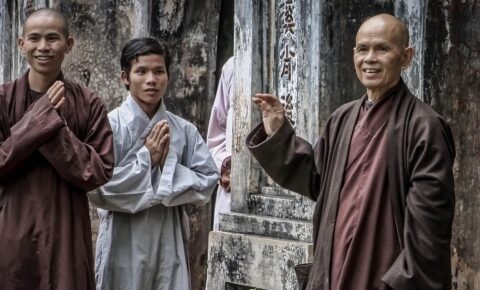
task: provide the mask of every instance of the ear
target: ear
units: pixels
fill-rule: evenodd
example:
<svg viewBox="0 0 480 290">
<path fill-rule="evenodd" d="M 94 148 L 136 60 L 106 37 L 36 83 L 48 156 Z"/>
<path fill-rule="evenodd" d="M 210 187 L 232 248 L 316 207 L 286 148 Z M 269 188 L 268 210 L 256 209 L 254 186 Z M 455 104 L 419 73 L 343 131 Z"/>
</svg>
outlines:
<svg viewBox="0 0 480 290">
<path fill-rule="evenodd" d="M 70 36 L 69 36 L 66 41 L 66 48 L 65 53 L 68 54 L 72 49 L 74 45 L 74 39 Z"/>
<path fill-rule="evenodd" d="M 24 54 L 25 54 L 24 45 L 24 41 L 23 37 L 19 37 L 17 40 L 17 44 L 20 49 L 21 53 Z"/>
<path fill-rule="evenodd" d="M 414 48 L 412 47 L 408 47 L 406 48 L 405 48 L 402 54 L 402 61 L 401 66 L 402 64 L 402 70 L 408 68 L 408 67 L 413 59 L 414 52 Z"/>
<path fill-rule="evenodd" d="M 126 73 L 128 72 L 122 71 L 121 72 L 121 76 L 122 82 L 126 85 L 130 85 L 129 78 L 128 74 Z"/>
</svg>

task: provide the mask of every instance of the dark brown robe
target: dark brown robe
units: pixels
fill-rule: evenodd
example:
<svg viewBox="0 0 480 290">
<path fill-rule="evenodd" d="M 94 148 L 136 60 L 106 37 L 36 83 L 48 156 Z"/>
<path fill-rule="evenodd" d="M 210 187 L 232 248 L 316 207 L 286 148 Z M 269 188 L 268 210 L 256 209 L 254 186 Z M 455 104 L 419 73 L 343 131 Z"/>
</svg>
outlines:
<svg viewBox="0 0 480 290">
<path fill-rule="evenodd" d="M 453 165 L 455 154 L 454 144 L 451 131 L 445 120 L 426 104 L 414 97 L 401 80 L 394 92 L 394 99 L 387 126 L 387 164 L 388 186 L 387 191 L 391 200 L 395 221 L 396 231 L 401 251 L 386 273 L 381 273 L 382 280 L 394 289 L 451 289 L 450 246 L 454 206 L 454 194 Z M 314 147 L 304 140 L 296 136 L 292 126 L 287 122 L 272 136 L 267 139 L 262 123 L 250 133 L 246 141 L 251 152 L 270 176 L 283 187 L 310 197 L 317 202 L 313 219 L 314 233 L 314 261 L 311 267 L 306 289 L 316 289 L 329 290 L 333 235 L 336 221 L 339 198 L 344 182 L 345 171 L 352 135 L 364 97 L 344 105 L 335 111 L 329 119 L 321 137 Z"/>
<path fill-rule="evenodd" d="M 36 99 L 28 88 L 28 70 L 21 78 L 0 86 L 0 285 L 1 289 L 95 289 L 92 241 L 87 192 L 105 183 L 110 179 L 113 169 L 113 139 L 105 108 L 100 98 L 87 88 L 65 79 L 60 75 L 65 84 L 65 103 L 58 114 L 45 94 Z"/>
</svg>

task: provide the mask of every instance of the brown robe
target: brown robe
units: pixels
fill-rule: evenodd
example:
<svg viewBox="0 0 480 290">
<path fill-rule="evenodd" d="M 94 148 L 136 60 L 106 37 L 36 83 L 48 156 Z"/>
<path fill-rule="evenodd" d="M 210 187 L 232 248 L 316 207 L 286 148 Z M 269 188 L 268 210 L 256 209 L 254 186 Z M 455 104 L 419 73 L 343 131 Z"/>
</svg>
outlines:
<svg viewBox="0 0 480 290">
<path fill-rule="evenodd" d="M 58 114 L 45 94 L 36 99 L 28 87 L 28 70 L 21 78 L 0 86 L 0 281 L 1 289 L 95 289 L 92 243 L 87 192 L 107 182 L 111 177 L 114 162 L 112 133 L 104 106 L 100 98 L 87 88 L 65 79 L 60 75 L 65 84 L 65 103 Z"/>
<path fill-rule="evenodd" d="M 334 240 L 332 248 L 331 277 L 330 290 L 353 289 L 385 290 L 392 289 L 380 279 L 400 253 L 400 247 L 396 233 L 396 228 L 392 205 L 387 189 L 388 183 L 386 153 L 386 134 L 389 116 L 393 102 L 392 94 L 388 94 L 367 110 L 367 103 L 362 104 L 350 144 L 343 185 L 340 195 L 334 233 Z"/>
<path fill-rule="evenodd" d="M 392 204 L 397 235 L 401 251 L 386 273 L 380 273 L 384 282 L 394 289 L 451 289 L 450 248 L 451 234 L 454 211 L 454 183 L 452 170 L 455 154 L 454 144 L 451 131 L 445 120 L 426 104 L 414 97 L 401 80 L 394 92 L 394 99 L 387 126 L 387 164 L 388 186 L 387 190 Z M 365 97 L 342 106 L 334 112 L 328 121 L 321 137 L 314 147 L 304 140 L 296 136 L 292 126 L 287 122 L 272 136 L 268 139 L 261 124 L 250 133 L 246 141 L 251 152 L 270 176 L 283 187 L 310 197 L 317 202 L 313 219 L 314 233 L 314 261 L 311 267 L 306 289 L 330 290 L 330 275 L 333 237 L 340 194 L 344 183 L 345 169 L 352 136 L 361 106 Z M 296 172 L 293 179 L 291 172 Z M 357 269 L 361 274 L 364 269 Z"/>
</svg>

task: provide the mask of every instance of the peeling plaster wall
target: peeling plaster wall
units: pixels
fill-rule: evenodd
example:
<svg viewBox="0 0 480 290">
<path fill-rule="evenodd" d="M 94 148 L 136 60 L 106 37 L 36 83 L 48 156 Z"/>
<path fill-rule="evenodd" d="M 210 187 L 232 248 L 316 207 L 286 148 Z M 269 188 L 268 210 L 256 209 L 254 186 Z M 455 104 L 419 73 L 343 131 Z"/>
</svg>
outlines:
<svg viewBox="0 0 480 290">
<path fill-rule="evenodd" d="M 428 1 L 426 25 L 429 30 L 426 37 L 425 74 L 425 100 L 446 117 L 452 128 L 456 144 L 457 155 L 455 165 L 456 187 L 456 209 L 452 247 L 453 289 L 480 289 L 480 146 L 480 0 L 466 0 L 464 1 Z"/>
</svg>

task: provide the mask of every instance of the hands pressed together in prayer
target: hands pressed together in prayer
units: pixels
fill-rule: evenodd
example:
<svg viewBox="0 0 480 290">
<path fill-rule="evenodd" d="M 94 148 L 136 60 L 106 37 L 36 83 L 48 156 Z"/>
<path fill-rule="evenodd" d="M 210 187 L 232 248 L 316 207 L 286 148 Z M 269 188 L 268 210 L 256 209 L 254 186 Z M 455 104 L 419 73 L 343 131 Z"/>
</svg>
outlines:
<svg viewBox="0 0 480 290">
<path fill-rule="evenodd" d="M 265 129 L 267 135 L 270 136 L 278 130 L 284 123 L 286 118 L 285 114 L 285 110 L 283 106 L 278 99 L 278 98 L 270 94 L 262 94 L 258 93 L 253 97 L 253 101 L 258 107 L 261 110 L 263 122 Z"/>
<path fill-rule="evenodd" d="M 54 107 L 57 111 L 62 107 L 65 101 L 64 92 L 65 91 L 64 84 L 62 81 L 56 80 L 50 87 L 47 91 L 47 94 L 49 99 Z"/>
<path fill-rule="evenodd" d="M 162 120 L 156 123 L 145 140 L 145 145 L 150 153 L 152 167 L 159 165 L 162 170 L 164 165 L 168 154 L 169 148 L 170 139 L 169 132 L 169 128 L 168 124 L 166 120 Z"/>
</svg>

